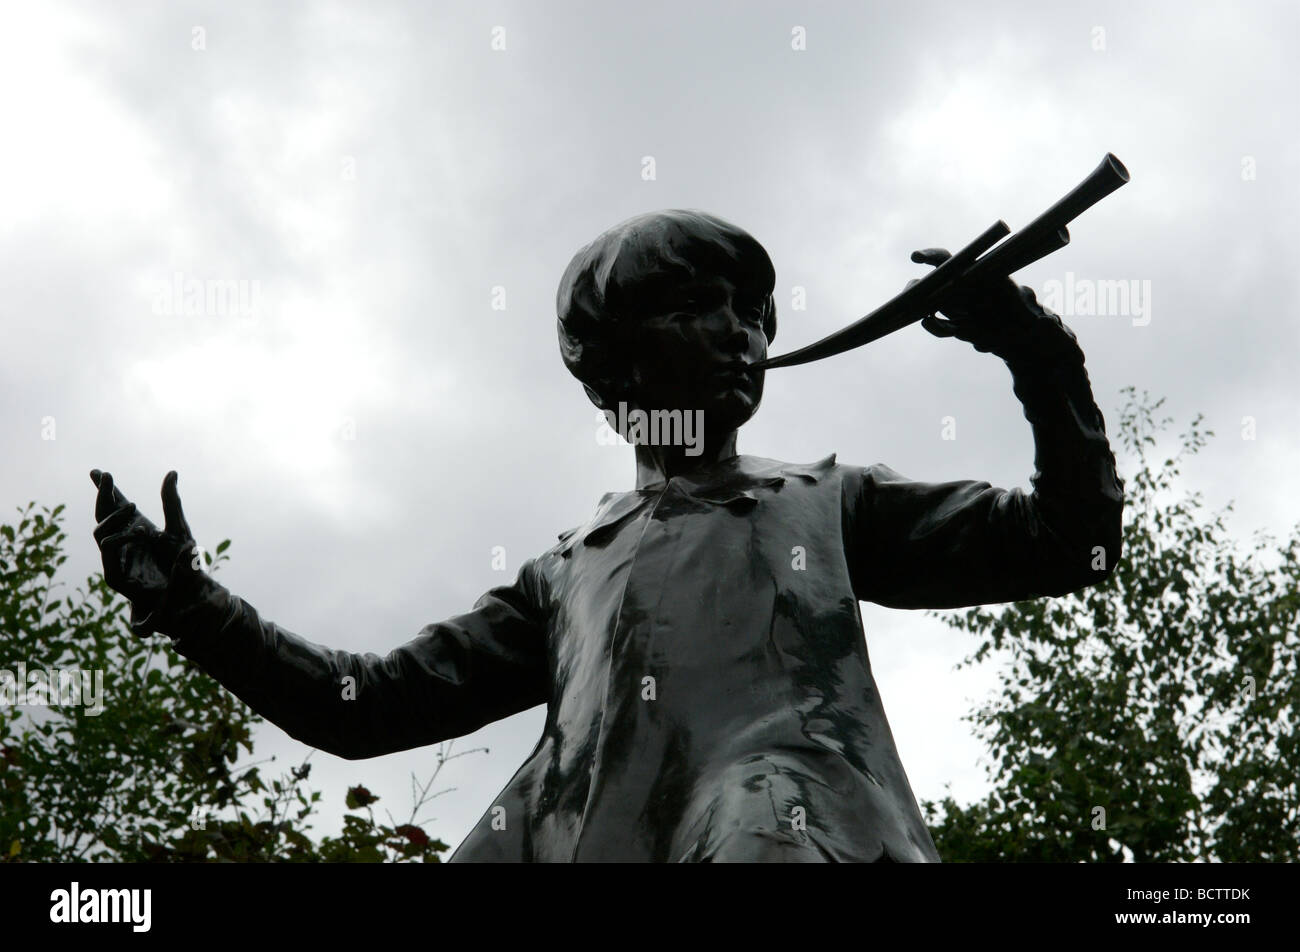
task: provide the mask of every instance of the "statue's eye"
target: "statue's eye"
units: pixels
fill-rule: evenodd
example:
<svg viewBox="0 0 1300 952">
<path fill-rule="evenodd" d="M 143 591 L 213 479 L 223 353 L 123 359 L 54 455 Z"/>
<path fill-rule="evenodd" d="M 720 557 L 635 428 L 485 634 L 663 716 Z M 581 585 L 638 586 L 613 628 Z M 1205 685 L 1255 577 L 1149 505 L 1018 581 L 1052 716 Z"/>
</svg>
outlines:
<svg viewBox="0 0 1300 952">
<path fill-rule="evenodd" d="M 678 301 L 678 305 L 684 310 L 696 313 L 703 313 L 725 305 L 727 300 L 726 294 L 721 290 L 706 286 L 693 288 L 684 291 Z"/>
<path fill-rule="evenodd" d="M 766 301 L 761 301 L 757 303 L 747 304 L 739 308 L 738 311 L 746 321 L 756 324 L 762 324 L 766 311 Z"/>
</svg>

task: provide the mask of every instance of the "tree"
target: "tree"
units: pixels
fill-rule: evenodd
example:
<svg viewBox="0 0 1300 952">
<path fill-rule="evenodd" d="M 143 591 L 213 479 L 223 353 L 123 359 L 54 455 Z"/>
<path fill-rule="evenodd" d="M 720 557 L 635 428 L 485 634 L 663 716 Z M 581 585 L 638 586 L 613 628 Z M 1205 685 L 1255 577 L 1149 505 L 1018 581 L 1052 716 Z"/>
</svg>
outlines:
<svg viewBox="0 0 1300 952">
<path fill-rule="evenodd" d="M 16 525 L 0 525 L 0 632 L 5 652 L 0 657 L 0 861 L 438 861 L 448 847 L 418 826 L 416 812 L 441 792 L 429 793 L 445 762 L 472 750 L 453 754 L 451 743 L 437 749 L 434 773 L 422 786 L 412 777 L 414 807 L 407 823 L 377 821 L 372 806 L 378 798 L 360 785 L 349 790 L 343 835 L 313 841 L 307 831 L 322 794 L 307 788 L 308 761 L 267 781 L 253 755 L 252 730 L 262 719 L 212 679 L 173 652 L 165 635 L 142 639 L 131 633 L 125 614 L 128 605 L 96 573 L 71 594 L 61 595 L 56 570 L 65 562 L 61 504 L 52 510 L 28 504 Z M 203 557 L 213 572 L 228 558 L 229 539 Z"/>
<path fill-rule="evenodd" d="M 1223 511 L 1208 512 L 1199 494 L 1178 491 L 1180 469 L 1212 436 L 1198 416 L 1181 436 L 1178 452 L 1160 462 L 1157 437 L 1173 420 L 1155 418 L 1163 403 L 1128 388 L 1118 427 L 1119 443 L 1134 465 L 1127 481 L 1123 558 L 1105 583 L 1060 599 L 1040 599 L 937 616 L 979 638 L 963 666 L 1004 659 L 998 694 L 989 706 L 968 716 L 994 756 L 992 794 L 963 808 L 949 796 L 923 805 L 941 856 L 950 861 L 1300 861 L 1300 745 L 1295 734 L 1300 712 L 1300 525 L 1284 541 L 1259 531 L 1247 546 L 1229 537 Z"/>
</svg>

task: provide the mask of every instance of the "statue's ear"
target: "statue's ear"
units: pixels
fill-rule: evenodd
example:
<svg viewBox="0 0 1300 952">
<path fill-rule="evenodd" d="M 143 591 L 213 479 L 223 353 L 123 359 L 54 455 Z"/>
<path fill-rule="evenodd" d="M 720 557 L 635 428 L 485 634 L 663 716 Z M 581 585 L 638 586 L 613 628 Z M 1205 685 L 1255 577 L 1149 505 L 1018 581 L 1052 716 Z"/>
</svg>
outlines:
<svg viewBox="0 0 1300 952">
<path fill-rule="evenodd" d="M 584 383 L 584 389 L 592 403 L 600 409 L 617 412 L 620 403 L 630 406 L 636 402 L 633 396 L 639 389 L 636 385 L 640 380 L 640 375 L 637 369 L 633 367 L 628 378 L 618 378 L 606 375 L 595 381 L 600 388 L 599 392 L 591 386 Z"/>
<path fill-rule="evenodd" d="M 777 312 L 774 295 L 769 295 L 764 309 L 763 326 L 769 347 L 774 341 L 777 328 Z"/>
</svg>

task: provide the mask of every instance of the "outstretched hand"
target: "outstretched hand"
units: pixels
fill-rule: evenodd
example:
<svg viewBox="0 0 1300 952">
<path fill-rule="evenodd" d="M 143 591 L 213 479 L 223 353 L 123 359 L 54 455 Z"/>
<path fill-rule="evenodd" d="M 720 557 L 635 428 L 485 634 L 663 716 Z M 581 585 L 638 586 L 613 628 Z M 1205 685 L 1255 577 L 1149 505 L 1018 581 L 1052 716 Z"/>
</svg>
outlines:
<svg viewBox="0 0 1300 952">
<path fill-rule="evenodd" d="M 161 492 L 165 524 L 161 531 L 130 502 L 115 486 L 111 474 L 92 469 L 90 475 L 98 490 L 95 513 L 98 523 L 93 533 L 101 553 L 104 577 L 108 585 L 147 612 L 155 610 L 161 603 L 177 560 L 195 550 L 195 541 L 185 518 L 177 490 L 177 472 L 169 472 L 164 479 Z"/>
</svg>

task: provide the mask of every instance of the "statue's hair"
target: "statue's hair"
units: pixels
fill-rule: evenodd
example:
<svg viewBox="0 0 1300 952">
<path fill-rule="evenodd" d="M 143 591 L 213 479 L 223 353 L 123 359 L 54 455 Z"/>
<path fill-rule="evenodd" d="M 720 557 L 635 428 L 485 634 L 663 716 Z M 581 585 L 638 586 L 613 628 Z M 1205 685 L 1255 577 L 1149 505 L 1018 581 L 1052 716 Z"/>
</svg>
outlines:
<svg viewBox="0 0 1300 952">
<path fill-rule="evenodd" d="M 627 347 L 629 324 L 647 315 L 637 308 L 637 299 L 653 285 L 682 282 L 700 273 L 723 275 L 752 296 L 763 299 L 763 329 L 770 344 L 776 333 L 776 310 L 772 295 L 775 283 L 774 267 L 765 249 L 743 229 L 701 211 L 673 209 L 639 215 L 616 225 L 579 251 L 566 268 L 557 293 L 557 323 L 561 355 L 568 370 L 582 382 L 593 402 L 610 408 L 623 396 L 627 378 Z"/>
</svg>

